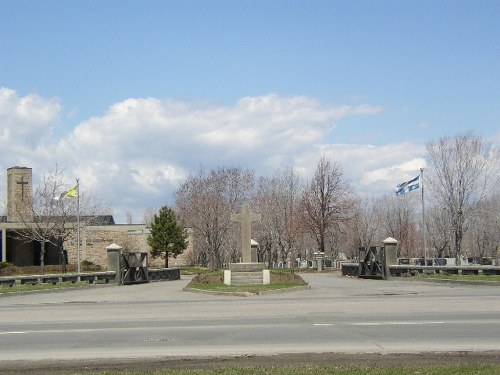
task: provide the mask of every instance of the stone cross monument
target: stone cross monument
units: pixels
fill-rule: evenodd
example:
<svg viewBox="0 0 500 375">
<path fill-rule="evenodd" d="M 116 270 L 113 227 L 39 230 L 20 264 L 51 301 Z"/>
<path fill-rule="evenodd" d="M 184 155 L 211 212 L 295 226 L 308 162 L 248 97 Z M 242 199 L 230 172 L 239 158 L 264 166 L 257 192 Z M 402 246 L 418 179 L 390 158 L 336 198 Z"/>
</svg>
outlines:
<svg viewBox="0 0 500 375">
<path fill-rule="evenodd" d="M 252 263 L 251 250 L 251 221 L 257 221 L 261 219 L 261 214 L 251 213 L 248 204 L 244 204 L 241 208 L 241 212 L 237 214 L 231 214 L 231 221 L 237 221 L 241 223 L 241 239 L 242 259 L 242 263 Z"/>
<path fill-rule="evenodd" d="M 266 264 L 257 262 L 252 260 L 251 237 L 251 223 L 261 219 L 261 215 L 250 212 L 249 204 L 244 204 L 241 208 L 241 212 L 236 214 L 231 214 L 231 220 L 239 222 L 241 226 L 242 263 L 229 263 L 229 269 L 224 270 L 224 284 L 229 285 L 270 284 L 270 271 L 266 268 Z"/>
</svg>

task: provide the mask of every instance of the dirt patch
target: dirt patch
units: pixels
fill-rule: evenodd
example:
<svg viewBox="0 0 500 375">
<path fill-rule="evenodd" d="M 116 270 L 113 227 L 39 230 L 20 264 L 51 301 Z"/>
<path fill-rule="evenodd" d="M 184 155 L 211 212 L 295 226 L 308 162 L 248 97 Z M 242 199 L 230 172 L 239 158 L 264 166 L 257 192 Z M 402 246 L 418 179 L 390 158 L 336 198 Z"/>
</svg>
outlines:
<svg viewBox="0 0 500 375">
<path fill-rule="evenodd" d="M 196 275 L 190 282 L 187 287 L 189 288 L 195 286 L 195 285 L 206 284 L 214 284 L 218 283 L 222 284 L 223 282 L 223 275 L 219 274 L 203 273 Z"/>
<path fill-rule="evenodd" d="M 271 283 L 297 283 L 301 285 L 305 285 L 307 284 L 299 275 L 295 274 L 289 274 L 285 273 L 281 274 L 275 274 L 271 273 Z"/>
</svg>

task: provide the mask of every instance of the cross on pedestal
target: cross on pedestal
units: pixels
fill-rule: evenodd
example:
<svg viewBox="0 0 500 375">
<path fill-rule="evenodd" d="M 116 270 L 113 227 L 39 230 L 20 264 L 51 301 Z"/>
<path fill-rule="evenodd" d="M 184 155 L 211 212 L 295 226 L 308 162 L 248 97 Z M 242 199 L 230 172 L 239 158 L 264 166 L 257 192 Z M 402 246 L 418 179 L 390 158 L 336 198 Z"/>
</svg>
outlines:
<svg viewBox="0 0 500 375">
<path fill-rule="evenodd" d="M 24 176 L 21 176 L 21 180 L 16 182 L 16 183 L 21 185 L 21 199 L 24 200 L 24 185 L 28 185 L 29 182 L 28 181 L 24 181 Z"/>
<path fill-rule="evenodd" d="M 237 221 L 241 223 L 241 229 L 242 263 L 251 263 L 251 221 L 257 221 L 261 219 L 261 214 L 251 213 L 248 204 L 244 204 L 241 208 L 241 212 L 237 214 L 231 214 L 231 221 Z"/>
</svg>

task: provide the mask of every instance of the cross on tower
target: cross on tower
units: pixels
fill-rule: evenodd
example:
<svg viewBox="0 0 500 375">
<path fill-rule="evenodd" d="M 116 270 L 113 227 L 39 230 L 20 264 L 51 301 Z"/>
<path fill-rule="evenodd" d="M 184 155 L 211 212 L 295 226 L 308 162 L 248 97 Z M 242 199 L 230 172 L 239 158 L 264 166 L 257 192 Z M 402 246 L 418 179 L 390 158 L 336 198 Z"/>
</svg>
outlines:
<svg viewBox="0 0 500 375">
<path fill-rule="evenodd" d="M 231 214 L 231 221 L 237 221 L 241 223 L 241 235 L 242 257 L 242 263 L 251 263 L 251 221 L 257 221 L 261 219 L 261 214 L 251 213 L 248 204 L 244 204 L 241 208 L 241 212 L 237 214 Z"/>
<path fill-rule="evenodd" d="M 16 182 L 17 184 L 21 185 L 21 199 L 24 200 L 24 185 L 28 185 L 29 183 L 28 181 L 24 181 L 24 176 L 21 176 L 21 180 Z"/>
</svg>

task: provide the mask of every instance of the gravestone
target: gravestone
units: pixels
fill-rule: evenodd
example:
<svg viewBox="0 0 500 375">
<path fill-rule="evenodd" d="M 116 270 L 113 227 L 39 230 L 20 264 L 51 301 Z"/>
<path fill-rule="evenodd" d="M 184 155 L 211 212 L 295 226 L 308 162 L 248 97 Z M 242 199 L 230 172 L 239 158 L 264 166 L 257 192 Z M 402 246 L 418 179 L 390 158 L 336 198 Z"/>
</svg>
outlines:
<svg viewBox="0 0 500 375">
<path fill-rule="evenodd" d="M 240 284 L 238 285 L 253 284 L 270 284 L 270 274 L 265 263 L 261 263 L 257 262 L 257 252 L 254 246 L 254 254 L 252 254 L 251 223 L 261 219 L 261 215 L 251 212 L 248 204 L 244 204 L 239 213 L 231 215 L 231 220 L 240 223 L 241 231 L 241 241 L 242 263 L 229 263 L 229 270 L 225 270 L 224 275 L 224 284 L 229 285 Z"/>
</svg>

